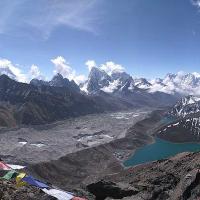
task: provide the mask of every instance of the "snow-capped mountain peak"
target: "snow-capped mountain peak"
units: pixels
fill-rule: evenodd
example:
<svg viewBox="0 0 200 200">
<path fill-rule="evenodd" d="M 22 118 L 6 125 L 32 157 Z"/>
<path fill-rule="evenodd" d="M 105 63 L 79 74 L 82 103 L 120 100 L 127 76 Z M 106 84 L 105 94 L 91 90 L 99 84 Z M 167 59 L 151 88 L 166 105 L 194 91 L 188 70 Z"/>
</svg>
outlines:
<svg viewBox="0 0 200 200">
<path fill-rule="evenodd" d="M 93 67 L 90 72 L 89 77 L 88 75 L 88 80 L 81 86 L 81 90 L 85 91 L 87 93 L 95 93 L 101 90 L 107 93 L 112 93 L 116 91 L 119 91 L 126 87 L 130 88 L 132 81 L 133 83 L 133 78 L 128 74 L 125 72 L 114 71 L 114 72 L 109 75 L 103 70 L 99 68 L 95 67 Z"/>
<path fill-rule="evenodd" d="M 190 95 L 185 97 L 184 97 L 179 101 L 175 104 L 169 113 L 171 115 L 178 117 L 184 117 L 188 115 L 200 112 L 200 97 L 198 96 L 194 96 Z"/>
<path fill-rule="evenodd" d="M 124 82 L 131 78 L 131 76 L 125 72 L 115 72 L 111 74 L 112 81 L 113 80 L 121 80 L 119 81 Z"/>
<path fill-rule="evenodd" d="M 148 80 L 144 78 L 132 78 L 132 76 L 123 71 L 121 72 L 117 72 L 113 71 L 111 74 L 107 74 L 103 69 L 97 67 L 93 67 L 90 72 L 88 79 L 85 84 L 81 85 L 81 89 L 88 93 L 93 93 L 97 92 L 101 90 L 105 92 L 112 93 L 118 91 L 124 91 L 125 89 L 130 91 L 134 91 L 139 88 L 140 89 L 150 93 L 160 92 L 172 95 L 180 96 L 193 95 L 200 95 L 200 74 L 196 72 L 190 73 L 178 72 L 177 74 L 169 73 L 163 79 L 159 78 L 152 80 Z"/>
<path fill-rule="evenodd" d="M 111 82 L 111 77 L 103 70 L 100 69 L 96 67 L 93 67 L 91 70 L 87 81 L 83 87 L 85 87 L 86 90 L 90 93 L 98 92 L 101 88 L 108 86 L 109 86 L 110 80 Z"/>
<path fill-rule="evenodd" d="M 153 85 L 144 78 L 136 78 L 135 80 L 134 78 L 134 83 L 136 87 L 143 89 L 148 89 Z"/>
<path fill-rule="evenodd" d="M 150 87 L 150 92 L 160 91 L 165 93 L 172 94 L 179 94 L 184 96 L 187 95 L 200 95 L 200 74 L 196 73 L 187 73 L 179 72 L 176 74 L 167 74 L 165 78 L 163 79 L 159 79 L 151 81 L 152 87 Z"/>
<path fill-rule="evenodd" d="M 200 101 L 200 97 L 190 95 L 190 96 L 185 97 L 181 99 L 182 105 L 184 106 L 192 104 L 194 104 Z"/>
</svg>

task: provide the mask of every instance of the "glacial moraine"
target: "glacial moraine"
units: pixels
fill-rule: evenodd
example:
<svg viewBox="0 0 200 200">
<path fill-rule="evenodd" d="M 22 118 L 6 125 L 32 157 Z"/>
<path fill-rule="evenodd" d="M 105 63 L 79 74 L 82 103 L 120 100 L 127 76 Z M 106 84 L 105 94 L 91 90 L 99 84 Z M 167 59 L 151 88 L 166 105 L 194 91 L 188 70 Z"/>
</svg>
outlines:
<svg viewBox="0 0 200 200">
<path fill-rule="evenodd" d="M 37 163 L 45 161 L 55 160 L 61 157 L 74 152 L 104 144 L 125 137 L 126 132 L 132 125 L 146 117 L 150 111 L 145 109 L 139 109 L 133 110 L 111 113 L 94 114 L 70 119 L 47 125 L 17 128 L 13 129 L 2 129 L 0 136 L 0 143 L 1 149 L 0 156 L 9 162 L 12 161 L 21 164 Z"/>
</svg>

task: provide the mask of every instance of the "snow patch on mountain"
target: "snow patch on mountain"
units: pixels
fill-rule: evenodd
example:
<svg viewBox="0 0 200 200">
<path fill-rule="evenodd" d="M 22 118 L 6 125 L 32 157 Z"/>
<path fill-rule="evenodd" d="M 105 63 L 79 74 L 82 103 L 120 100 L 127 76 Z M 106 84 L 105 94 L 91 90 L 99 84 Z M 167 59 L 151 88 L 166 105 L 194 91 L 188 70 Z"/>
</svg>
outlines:
<svg viewBox="0 0 200 200">
<path fill-rule="evenodd" d="M 134 85 L 139 88 L 144 89 L 148 89 L 153 85 L 151 83 L 144 78 L 137 78 L 135 79 L 134 80 Z"/>
<path fill-rule="evenodd" d="M 194 96 L 190 98 L 189 101 L 186 102 L 186 105 L 193 104 L 199 101 L 200 101 L 200 97 L 194 97 Z"/>
<path fill-rule="evenodd" d="M 170 115 L 177 117 L 186 117 L 187 115 L 194 114 L 200 112 L 200 97 L 196 96 L 190 96 L 192 95 L 185 97 L 181 99 L 181 100 L 177 102 L 169 112 Z"/>
<path fill-rule="evenodd" d="M 114 80 L 114 81 L 109 83 L 109 85 L 102 88 L 101 90 L 107 93 L 112 93 L 116 90 L 117 90 L 119 84 L 119 80 Z"/>
<path fill-rule="evenodd" d="M 163 79 L 158 79 L 151 81 L 152 86 L 149 89 L 150 92 L 160 91 L 163 92 L 170 94 L 174 94 L 178 93 L 184 95 L 200 95 L 200 74 L 196 72 L 187 74 L 183 72 L 179 72 L 176 74 L 167 74 L 167 76 Z"/>
<path fill-rule="evenodd" d="M 148 80 L 144 78 L 134 78 L 130 75 L 125 72 L 123 67 L 119 65 L 115 65 L 114 63 L 109 63 L 109 62 L 99 67 L 95 66 L 91 67 L 90 73 L 88 79 L 85 83 L 81 85 L 81 90 L 87 93 L 93 93 L 97 92 L 101 90 L 108 93 L 112 93 L 117 91 L 121 91 L 128 90 L 133 92 L 137 89 L 145 90 L 145 91 L 150 93 L 161 92 L 165 93 L 179 96 L 194 95 L 200 95 L 200 73 L 195 72 L 191 73 L 178 72 L 177 74 L 168 73 L 163 79 L 157 78 L 152 80 Z"/>
</svg>

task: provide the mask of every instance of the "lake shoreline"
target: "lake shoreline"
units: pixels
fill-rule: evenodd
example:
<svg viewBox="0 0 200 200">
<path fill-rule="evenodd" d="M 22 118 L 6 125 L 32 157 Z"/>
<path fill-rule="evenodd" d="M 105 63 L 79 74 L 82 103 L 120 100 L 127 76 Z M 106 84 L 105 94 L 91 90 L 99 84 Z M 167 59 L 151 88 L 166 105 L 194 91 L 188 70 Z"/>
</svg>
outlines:
<svg viewBox="0 0 200 200">
<path fill-rule="evenodd" d="M 199 152 L 200 150 L 200 144 L 198 143 L 174 143 L 161 139 L 157 137 L 156 139 L 155 137 L 155 143 L 145 145 L 144 147 L 140 148 L 135 151 L 134 155 L 124 162 L 124 165 L 128 167 L 132 167 L 136 166 L 140 164 L 144 164 L 150 162 L 152 162 L 160 160 L 167 159 L 180 153 L 189 152 Z"/>
</svg>

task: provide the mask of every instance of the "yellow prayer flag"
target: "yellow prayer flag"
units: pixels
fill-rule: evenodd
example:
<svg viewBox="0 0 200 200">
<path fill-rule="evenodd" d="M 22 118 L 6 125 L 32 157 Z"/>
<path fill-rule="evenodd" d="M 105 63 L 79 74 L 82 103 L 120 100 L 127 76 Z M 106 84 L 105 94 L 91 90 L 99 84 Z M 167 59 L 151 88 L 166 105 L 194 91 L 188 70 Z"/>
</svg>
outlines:
<svg viewBox="0 0 200 200">
<path fill-rule="evenodd" d="M 26 183 L 21 180 L 21 179 L 25 177 L 27 175 L 24 173 L 20 173 L 16 178 L 16 186 L 19 187 L 27 185 L 26 184 Z"/>
</svg>

